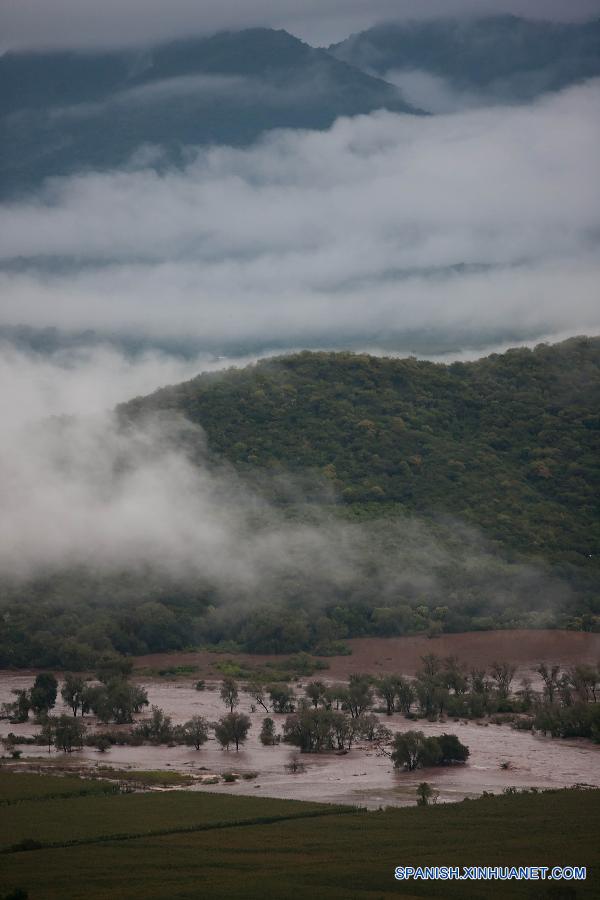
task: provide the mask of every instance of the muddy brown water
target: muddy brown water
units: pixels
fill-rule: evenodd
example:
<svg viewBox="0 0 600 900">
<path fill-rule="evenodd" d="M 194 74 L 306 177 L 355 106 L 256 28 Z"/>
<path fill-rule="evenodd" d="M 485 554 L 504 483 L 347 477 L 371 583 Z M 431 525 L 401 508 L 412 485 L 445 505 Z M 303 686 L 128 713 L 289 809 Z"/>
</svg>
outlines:
<svg viewBox="0 0 600 900">
<path fill-rule="evenodd" d="M 22 746 L 24 760 L 38 756 L 41 765 L 78 768 L 83 765 L 91 769 L 104 765 L 127 769 L 165 769 L 200 776 L 227 772 L 258 773 L 256 779 L 205 786 L 194 784 L 192 790 L 207 790 L 248 795 L 353 804 L 374 808 L 382 806 L 414 804 L 416 785 L 427 780 L 439 791 L 441 801 L 454 801 L 477 796 L 484 791 L 500 792 L 507 787 L 560 788 L 579 783 L 600 786 L 600 748 L 585 740 L 559 740 L 512 730 L 507 726 L 449 721 L 444 723 L 412 722 L 401 716 L 380 717 L 395 732 L 418 728 L 429 734 L 455 733 L 471 750 L 468 765 L 420 770 L 415 773 L 396 772 L 388 757 L 380 755 L 366 742 L 361 742 L 346 755 L 326 754 L 301 756 L 306 772 L 290 775 L 285 768 L 295 751 L 286 744 L 263 748 L 258 738 L 264 711 L 251 712 L 251 699 L 242 694 L 239 710 L 250 714 L 253 724 L 247 743 L 239 752 L 221 750 L 213 738 L 199 752 L 183 746 L 169 748 L 164 746 L 116 747 L 102 754 L 90 747 L 69 755 L 53 752 L 49 754 L 41 747 Z M 225 712 L 219 697 L 217 682 L 209 683 L 205 691 L 195 691 L 192 678 L 183 680 L 139 679 L 148 691 L 150 702 L 162 708 L 180 724 L 198 713 L 213 721 Z M 11 689 L 31 686 L 32 676 L 0 671 L 0 703 L 11 700 Z M 0 720 L 0 736 L 12 731 L 23 736 L 33 734 L 38 730 L 33 722 L 15 726 Z M 285 716 L 272 714 L 280 731 Z M 85 717 L 88 727 L 95 728 L 93 717 Z M 499 768 L 504 761 L 510 765 L 508 769 Z M 66 711 L 58 704 L 55 713 Z"/>
</svg>

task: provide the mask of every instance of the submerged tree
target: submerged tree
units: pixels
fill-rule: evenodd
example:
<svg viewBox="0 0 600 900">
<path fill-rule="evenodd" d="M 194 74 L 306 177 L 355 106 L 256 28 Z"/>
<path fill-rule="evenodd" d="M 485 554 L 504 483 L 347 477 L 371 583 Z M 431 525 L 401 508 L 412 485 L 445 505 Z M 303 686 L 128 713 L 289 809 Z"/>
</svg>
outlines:
<svg viewBox="0 0 600 900">
<path fill-rule="evenodd" d="M 139 722 L 133 732 L 141 738 L 156 744 L 169 743 L 173 740 L 174 734 L 174 730 L 171 717 L 165 713 L 162 709 L 156 706 L 152 706 L 150 718 Z"/>
<path fill-rule="evenodd" d="M 266 746 L 272 746 L 279 742 L 276 732 L 275 723 L 273 719 L 267 716 L 263 721 L 259 737 L 262 744 Z"/>
<path fill-rule="evenodd" d="M 83 746 L 84 738 L 87 730 L 85 725 L 79 720 L 67 715 L 63 715 L 51 718 L 51 725 L 54 743 L 56 749 L 66 753 L 71 753 L 74 749 L 78 749 Z"/>
<path fill-rule="evenodd" d="M 247 684 L 246 683 L 245 690 L 255 702 L 255 703 L 263 708 L 265 712 L 269 713 L 269 709 L 264 698 L 266 697 L 264 687 L 259 681 L 254 681 Z"/>
<path fill-rule="evenodd" d="M 82 707 L 82 703 L 84 696 L 85 682 L 81 676 L 66 673 L 61 693 L 62 698 L 65 704 L 71 708 L 73 716 L 77 716 L 78 711 Z"/>
<path fill-rule="evenodd" d="M 516 672 L 516 666 L 506 662 L 494 662 L 491 667 L 491 675 L 496 684 L 497 693 L 499 698 L 504 699 L 508 698 L 512 681 Z"/>
<path fill-rule="evenodd" d="M 233 742 L 238 752 L 240 744 L 246 741 L 248 732 L 251 726 L 251 720 L 246 714 L 234 712 L 231 712 L 219 720 L 214 727 L 215 735 L 216 738 L 223 748 L 228 750 L 230 746 Z"/>
<path fill-rule="evenodd" d="M 273 711 L 277 713 L 282 713 L 293 712 L 295 696 L 293 689 L 287 685 L 274 684 L 268 687 L 268 693 L 273 707 Z"/>
<path fill-rule="evenodd" d="M 469 748 L 461 743 L 456 735 L 444 734 L 437 736 L 426 737 L 422 731 L 411 730 L 406 732 L 396 734 L 393 741 L 393 749 L 391 756 L 396 768 L 405 767 L 409 772 L 421 767 L 441 765 L 447 765 L 452 763 L 465 762 L 469 756 Z"/>
<path fill-rule="evenodd" d="M 398 680 L 396 676 L 388 675 L 376 680 L 375 685 L 375 689 L 378 695 L 386 703 L 386 715 L 391 716 L 395 711 L 395 706 L 398 690 Z"/>
<path fill-rule="evenodd" d="M 232 677 L 228 676 L 223 679 L 220 691 L 220 696 L 225 706 L 229 708 L 231 714 L 235 708 L 239 703 L 239 692 L 237 682 Z"/>
<path fill-rule="evenodd" d="M 439 796 L 439 792 L 433 788 L 428 782 L 421 782 L 417 788 L 417 805 L 426 806 L 430 803 L 436 803 Z"/>
<path fill-rule="evenodd" d="M 41 673 L 36 676 L 34 684 L 30 692 L 30 698 L 31 708 L 36 716 L 45 716 L 55 706 L 58 690 L 58 682 L 55 676 L 51 673 Z"/>
<path fill-rule="evenodd" d="M 421 766 L 435 764 L 439 758 L 439 748 L 435 748 L 429 743 L 430 739 L 421 731 L 411 730 L 406 732 L 396 734 L 393 740 L 393 748 L 391 756 L 396 768 L 405 767 L 408 771 L 412 771 Z"/>
<path fill-rule="evenodd" d="M 209 730 L 209 724 L 205 718 L 201 716 L 194 716 L 181 727 L 181 733 L 184 743 L 194 747 L 197 751 L 208 740 Z"/>
</svg>

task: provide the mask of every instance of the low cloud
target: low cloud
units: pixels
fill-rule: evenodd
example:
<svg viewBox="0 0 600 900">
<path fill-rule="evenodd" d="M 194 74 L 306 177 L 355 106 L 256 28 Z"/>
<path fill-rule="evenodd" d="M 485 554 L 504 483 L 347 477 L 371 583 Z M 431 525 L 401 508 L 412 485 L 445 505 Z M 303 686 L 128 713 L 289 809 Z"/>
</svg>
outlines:
<svg viewBox="0 0 600 900">
<path fill-rule="evenodd" d="M 108 413 L 119 403 L 131 398 L 148 394 L 165 385 L 179 383 L 195 376 L 201 371 L 216 371 L 230 365 L 244 366 L 254 361 L 255 357 L 220 358 L 205 354 L 175 354 L 147 348 L 131 354 L 110 343 L 86 344 L 84 338 L 81 344 L 72 348 L 66 347 L 50 351 L 33 351 L 6 339 L 0 341 L 0 416 L 5 434 L 22 433 L 21 429 L 49 417 L 60 416 L 86 417 Z M 61 338 L 59 334 L 55 339 L 60 346 Z"/>
<path fill-rule="evenodd" d="M 232 352 L 258 352 L 269 346 L 361 346 L 422 350 L 428 341 L 441 339 L 461 349 L 564 332 L 597 331 L 600 326 L 598 240 L 600 233 L 600 183 L 596 153 L 600 140 L 600 82 L 593 81 L 525 108 L 498 107 L 430 118 L 401 116 L 385 112 L 339 121 L 327 132 L 277 131 L 247 150 L 221 147 L 189 151 L 189 164 L 182 170 L 155 171 L 140 169 L 56 179 L 32 200 L 0 206 L 2 324 L 120 331 L 149 336 L 193 336 L 199 344 Z"/>
<path fill-rule="evenodd" d="M 0 460 L 0 585 L 3 595 L 26 598 L 30 579 L 41 578 L 50 593 L 53 575 L 102 599 L 103 579 L 115 579 L 147 593 L 165 584 L 210 594 L 217 607 L 210 620 L 215 627 L 242 613 L 249 606 L 280 604 L 297 598 L 306 612 L 333 600 L 347 602 L 377 596 L 382 607 L 417 601 L 451 606 L 473 596 L 489 610 L 523 602 L 528 609 L 563 601 L 570 593 L 565 584 L 535 565 L 504 561 L 475 529 L 450 521 L 432 523 L 410 516 L 363 525 L 350 523 L 312 504 L 307 508 L 291 477 L 287 489 L 296 513 L 292 516 L 266 501 L 260 490 L 243 482 L 230 466 L 212 458 L 202 430 L 171 412 L 131 423 L 110 412 L 91 412 L 99 403 L 89 376 L 97 360 L 74 362 L 68 391 L 48 365 L 24 353 L 19 360 L 4 359 L 0 372 L 11 362 L 13 382 L 0 381 L 0 405 L 4 424 Z M 58 384 L 58 396 L 53 403 L 80 415 L 31 421 L 28 414 L 41 411 Z M 136 377 L 147 382 L 165 372 L 145 359 Z M 49 382 L 42 381 L 37 366 L 44 365 Z M 121 373 L 113 382 L 128 378 Z"/>
<path fill-rule="evenodd" d="M 493 101 L 488 92 L 484 94 L 473 91 L 455 89 L 448 80 L 424 70 L 412 69 L 390 69 L 383 75 L 384 79 L 400 88 L 403 96 L 408 102 L 417 108 L 422 109 L 434 114 L 449 113 L 490 105 Z"/>
</svg>

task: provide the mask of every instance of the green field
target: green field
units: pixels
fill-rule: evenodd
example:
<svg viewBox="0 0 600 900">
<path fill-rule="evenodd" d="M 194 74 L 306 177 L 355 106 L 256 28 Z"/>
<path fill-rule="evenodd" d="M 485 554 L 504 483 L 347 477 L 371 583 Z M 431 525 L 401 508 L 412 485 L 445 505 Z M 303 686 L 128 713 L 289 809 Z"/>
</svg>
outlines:
<svg viewBox="0 0 600 900">
<path fill-rule="evenodd" d="M 42 777 L 36 774 L 4 772 L 0 771 L 0 807 L 26 801 L 49 799 L 55 797 L 59 798 L 87 794 L 103 794 L 112 793 L 116 790 L 115 785 L 108 782 L 69 776 L 59 778 L 53 777 Z M 7 814 L 3 812 L 3 821 Z"/>
<path fill-rule="evenodd" d="M 0 796 L 12 800 L 2 810 L 0 834 L 0 898 L 19 888 L 27 891 L 31 900 L 73 900 L 80 898 L 245 898 L 316 898 L 456 897 L 584 898 L 598 896 L 600 855 L 600 790 L 574 790 L 490 798 L 425 808 L 391 809 L 376 812 L 261 798 L 247 798 L 200 792 L 172 792 L 105 796 L 77 794 L 76 779 L 0 773 Z M 395 882 L 395 865 L 584 865 L 589 868 L 587 882 L 436 882 Z M 98 789 L 98 783 L 81 780 L 78 791 Z"/>
</svg>

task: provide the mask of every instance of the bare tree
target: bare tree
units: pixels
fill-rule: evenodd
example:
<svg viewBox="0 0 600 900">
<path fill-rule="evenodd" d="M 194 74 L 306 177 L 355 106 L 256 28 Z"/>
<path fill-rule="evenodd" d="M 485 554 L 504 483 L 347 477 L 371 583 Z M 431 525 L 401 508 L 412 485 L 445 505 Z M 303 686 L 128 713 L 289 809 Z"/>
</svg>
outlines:
<svg viewBox="0 0 600 900">
<path fill-rule="evenodd" d="M 251 698 L 269 714 L 270 711 L 265 701 L 265 696 L 266 698 L 264 687 L 260 682 L 248 682 L 244 688 L 245 692 L 249 694 Z"/>
<path fill-rule="evenodd" d="M 545 663 L 540 663 L 535 670 L 541 677 L 544 683 L 544 692 L 549 703 L 553 703 L 558 690 L 560 667 L 559 665 L 554 665 L 549 668 Z"/>
<path fill-rule="evenodd" d="M 491 675 L 496 684 L 498 695 L 501 699 L 507 699 L 510 693 L 510 687 L 516 671 L 516 666 L 506 662 L 496 662 L 491 665 Z"/>
</svg>

